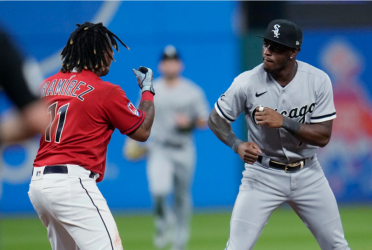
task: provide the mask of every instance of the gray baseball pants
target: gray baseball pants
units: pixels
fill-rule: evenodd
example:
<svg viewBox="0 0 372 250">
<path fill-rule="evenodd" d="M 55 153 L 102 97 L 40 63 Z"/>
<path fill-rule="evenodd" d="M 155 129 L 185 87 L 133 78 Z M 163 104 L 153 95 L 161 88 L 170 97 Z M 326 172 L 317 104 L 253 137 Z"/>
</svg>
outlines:
<svg viewBox="0 0 372 250">
<path fill-rule="evenodd" d="M 269 218 L 273 211 L 286 201 L 297 214 L 315 237 L 319 245 L 322 250 L 345 250 L 350 249 L 345 239 L 340 217 L 335 197 L 325 177 L 322 169 L 315 156 L 313 160 L 306 162 L 304 169 L 293 173 L 287 173 L 283 170 L 279 170 L 267 167 L 257 162 L 252 165 L 246 163 L 246 169 L 243 173 L 242 183 L 234 207 L 230 224 L 230 236 L 225 250 L 249 250 L 253 248 Z"/>
<path fill-rule="evenodd" d="M 173 245 L 180 249 L 184 249 L 189 239 L 189 223 L 192 207 L 192 200 L 190 190 L 194 172 L 195 162 L 195 148 L 187 144 L 184 148 L 174 148 L 158 145 L 152 147 L 148 154 L 147 173 L 150 191 L 153 198 L 155 209 L 155 225 L 158 232 L 168 230 L 171 223 L 172 218 L 175 217 L 175 233 L 173 239 Z M 174 207 L 173 211 L 168 208 L 166 201 L 166 197 L 173 192 L 174 197 Z"/>
</svg>

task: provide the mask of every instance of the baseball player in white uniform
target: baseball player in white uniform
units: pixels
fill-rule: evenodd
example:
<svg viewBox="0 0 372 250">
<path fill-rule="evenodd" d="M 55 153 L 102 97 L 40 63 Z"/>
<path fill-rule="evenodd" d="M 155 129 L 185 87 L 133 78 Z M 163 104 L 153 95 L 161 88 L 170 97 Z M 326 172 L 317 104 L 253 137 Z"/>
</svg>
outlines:
<svg viewBox="0 0 372 250">
<path fill-rule="evenodd" d="M 192 132 L 196 128 L 205 128 L 208 119 L 209 107 L 203 90 L 190 80 L 181 76 L 183 65 L 175 46 L 169 45 L 164 48 L 159 65 L 159 70 L 162 76 L 154 80 L 154 87 L 156 94 L 154 101 L 156 105 L 154 122 L 149 140 L 146 144 L 147 158 L 147 174 L 150 192 L 152 196 L 154 204 L 155 223 L 156 231 L 154 239 L 155 248 L 164 249 L 170 242 L 173 250 L 184 250 L 189 238 L 189 222 L 192 205 L 190 190 L 193 177 L 196 158 Z M 173 212 L 167 204 L 167 196 L 173 192 L 174 200 Z M 138 147 L 137 152 L 142 151 Z"/>
<path fill-rule="evenodd" d="M 302 30 L 295 24 L 286 20 L 273 20 L 265 32 L 262 52 L 263 63 L 251 70 L 237 76 L 229 89 L 220 97 L 210 115 L 208 123 L 211 129 L 219 139 L 233 149 L 245 163 L 242 181 L 232 215 L 230 226 L 230 236 L 225 250 L 247 250 L 253 248 L 260 234 L 273 211 L 285 202 L 290 205 L 313 234 L 322 250 L 343 250 L 350 249 L 345 238 L 336 201 L 317 159 L 316 148 L 326 146 L 330 139 L 332 128 L 332 120 L 336 118 L 331 81 L 326 73 L 306 63 L 296 60 L 297 55 L 301 48 L 302 40 Z M 243 111 L 248 125 L 248 143 L 238 139 L 233 132 L 230 123 L 234 122 Z"/>
</svg>

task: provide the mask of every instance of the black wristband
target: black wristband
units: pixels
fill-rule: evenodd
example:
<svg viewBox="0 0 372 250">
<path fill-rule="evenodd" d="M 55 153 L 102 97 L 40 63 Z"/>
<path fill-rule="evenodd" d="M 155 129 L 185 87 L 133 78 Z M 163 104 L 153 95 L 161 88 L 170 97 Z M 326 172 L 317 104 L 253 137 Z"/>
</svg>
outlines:
<svg viewBox="0 0 372 250">
<path fill-rule="evenodd" d="M 293 135 L 295 135 L 299 132 L 301 125 L 301 124 L 285 116 L 283 116 L 283 123 L 282 127 L 287 130 L 287 131 Z"/>
<path fill-rule="evenodd" d="M 233 150 L 233 151 L 237 153 L 238 147 L 242 142 L 243 144 L 243 141 L 236 137 L 236 135 L 232 133 L 233 134 L 231 134 L 227 137 L 227 141 L 226 141 L 228 146 L 230 146 Z"/>
</svg>

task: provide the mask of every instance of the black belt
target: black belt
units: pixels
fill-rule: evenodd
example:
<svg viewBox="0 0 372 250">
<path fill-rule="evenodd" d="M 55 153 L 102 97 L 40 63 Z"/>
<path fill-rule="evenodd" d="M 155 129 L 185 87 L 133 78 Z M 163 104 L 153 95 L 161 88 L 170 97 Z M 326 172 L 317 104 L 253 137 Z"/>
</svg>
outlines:
<svg viewBox="0 0 372 250">
<path fill-rule="evenodd" d="M 294 172 L 302 169 L 305 165 L 305 160 L 302 160 L 298 162 L 294 163 L 286 164 L 274 161 L 270 159 L 269 163 L 269 167 L 275 168 L 278 169 L 283 170 L 288 173 Z M 257 161 L 262 164 L 263 157 L 259 155 Z"/>
<path fill-rule="evenodd" d="M 164 147 L 168 147 L 176 149 L 181 149 L 183 146 L 183 144 L 169 142 L 165 142 L 162 144 Z"/>
<path fill-rule="evenodd" d="M 47 174 L 68 174 L 68 169 L 66 165 L 52 165 L 48 166 L 45 166 L 43 173 L 44 175 Z M 89 178 L 90 178 L 94 179 L 95 175 L 96 174 L 92 171 L 89 172 L 91 172 L 89 176 Z"/>
<path fill-rule="evenodd" d="M 178 143 L 167 141 L 154 140 L 154 142 L 160 144 L 164 147 L 174 148 L 175 149 L 179 149 L 183 148 L 184 145 L 182 143 Z"/>
</svg>

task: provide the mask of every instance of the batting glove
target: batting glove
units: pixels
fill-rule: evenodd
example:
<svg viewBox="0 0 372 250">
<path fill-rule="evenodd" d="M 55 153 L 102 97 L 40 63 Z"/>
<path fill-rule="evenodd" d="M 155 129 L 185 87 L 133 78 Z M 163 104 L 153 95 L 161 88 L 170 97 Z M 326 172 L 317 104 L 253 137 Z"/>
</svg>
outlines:
<svg viewBox="0 0 372 250">
<path fill-rule="evenodd" d="M 155 91 L 153 87 L 153 73 L 151 69 L 142 66 L 137 70 L 138 69 L 133 69 L 134 74 L 136 75 L 137 81 L 138 84 L 142 91 L 142 93 L 146 91 L 150 91 L 151 93 L 155 95 Z"/>
</svg>

